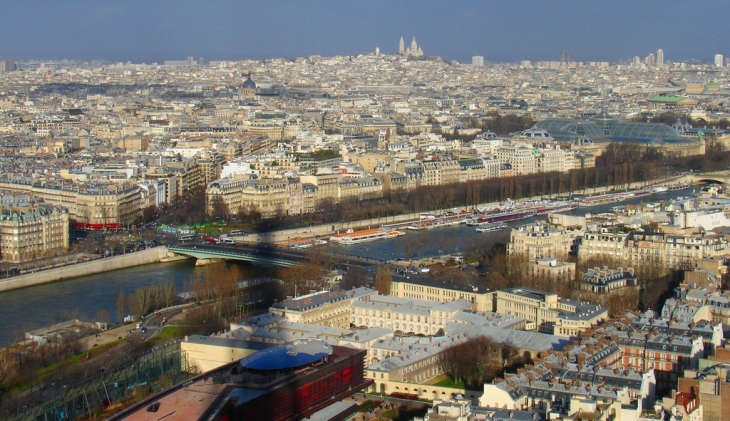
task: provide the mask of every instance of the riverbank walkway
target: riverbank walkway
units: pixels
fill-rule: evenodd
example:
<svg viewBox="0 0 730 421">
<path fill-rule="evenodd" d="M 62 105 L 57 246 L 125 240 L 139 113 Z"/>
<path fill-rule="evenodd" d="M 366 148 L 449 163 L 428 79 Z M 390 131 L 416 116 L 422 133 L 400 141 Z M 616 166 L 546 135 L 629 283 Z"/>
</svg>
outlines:
<svg viewBox="0 0 730 421">
<path fill-rule="evenodd" d="M 441 214 L 454 209 L 454 208 L 439 209 L 415 213 L 382 217 L 341 223 L 331 223 L 279 230 L 261 233 L 250 233 L 244 236 L 230 236 L 237 242 L 247 244 L 275 244 L 286 243 L 298 238 L 302 240 L 324 238 L 337 234 L 345 233 L 350 229 L 357 230 L 377 228 L 383 225 L 391 225 L 415 221 L 419 220 L 421 213 Z M 592 188 L 573 192 L 562 192 L 561 195 L 569 195 L 575 193 L 592 194 L 599 194 L 624 189 L 637 189 L 655 185 L 672 184 L 703 180 L 712 180 L 714 175 L 726 174 L 726 172 L 685 175 L 679 176 L 625 184 Z M 549 196 L 535 196 L 535 197 L 516 199 L 517 203 L 540 200 Z M 484 208 L 498 206 L 500 202 L 491 202 L 471 206 L 475 208 Z M 462 205 L 456 208 L 467 208 Z"/>
</svg>

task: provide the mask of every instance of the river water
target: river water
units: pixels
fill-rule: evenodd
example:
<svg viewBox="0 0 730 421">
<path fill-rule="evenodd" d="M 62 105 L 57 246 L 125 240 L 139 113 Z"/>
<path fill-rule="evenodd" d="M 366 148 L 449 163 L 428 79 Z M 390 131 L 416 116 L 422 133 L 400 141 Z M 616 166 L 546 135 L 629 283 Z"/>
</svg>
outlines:
<svg viewBox="0 0 730 421">
<path fill-rule="evenodd" d="M 201 275 L 204 268 L 195 267 L 193 260 L 180 262 L 153 264 L 82 277 L 0 293 L 0 346 L 5 346 L 17 339 L 19 332 L 66 320 L 74 314 L 83 320 L 92 321 L 98 310 L 102 309 L 109 313 L 111 321 L 116 321 L 116 301 L 120 290 L 127 296 L 138 288 L 173 280 L 180 292 L 194 274 Z M 471 247 L 487 247 L 498 242 L 507 242 L 509 230 L 478 234 L 473 226 L 457 225 L 432 230 L 410 231 L 403 237 L 346 246 L 335 246 L 346 253 L 381 260 L 411 257 L 418 258 L 461 253 Z M 668 192 L 625 201 L 620 204 L 659 201 L 689 195 L 691 189 L 675 192 Z M 607 212 L 614 204 L 587 208 L 579 208 L 568 213 L 578 214 Z M 532 222 L 538 218 L 525 219 L 507 224 L 512 227 Z M 247 265 L 241 264 L 241 268 L 246 272 Z"/>
</svg>

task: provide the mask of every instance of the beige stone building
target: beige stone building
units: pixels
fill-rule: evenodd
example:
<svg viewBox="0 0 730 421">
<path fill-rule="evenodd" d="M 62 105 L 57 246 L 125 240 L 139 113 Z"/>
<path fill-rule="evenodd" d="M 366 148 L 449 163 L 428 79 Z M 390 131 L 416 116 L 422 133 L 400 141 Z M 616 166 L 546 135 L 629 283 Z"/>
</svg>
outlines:
<svg viewBox="0 0 730 421">
<path fill-rule="evenodd" d="M 309 294 L 275 303 L 268 311 L 274 315 L 281 317 L 290 322 L 299 323 L 305 323 L 314 325 L 346 329 L 350 328 L 351 318 L 351 305 L 355 301 L 377 293 L 374 289 L 358 288 L 348 291 L 322 291 Z"/>
<path fill-rule="evenodd" d="M 723 236 L 712 234 L 671 235 L 661 232 L 646 232 L 632 231 L 628 233 L 604 231 L 600 232 L 589 232 L 584 235 L 577 250 L 579 259 L 587 259 L 593 256 L 602 255 L 612 258 L 623 264 L 635 267 L 649 263 L 665 265 L 669 267 L 676 267 L 680 265 L 696 265 L 704 259 L 722 256 L 727 252 L 727 239 Z"/>
<path fill-rule="evenodd" d="M 374 380 L 378 386 L 376 390 L 386 393 L 398 392 L 405 382 L 406 384 L 402 392 L 409 393 L 408 384 L 415 390 L 420 384 L 432 379 L 443 373 L 439 360 L 439 354 L 449 347 L 463 343 L 468 340 L 467 335 L 454 335 L 452 336 L 438 337 L 424 343 L 417 343 L 409 346 L 407 350 L 370 365 L 366 369 L 366 377 Z"/>
<path fill-rule="evenodd" d="M 528 268 L 529 272 L 532 277 L 539 277 L 545 279 L 553 279 L 565 281 L 571 281 L 575 279 L 576 273 L 576 264 L 572 262 L 561 261 L 555 258 L 550 257 L 538 259 L 534 262 L 531 262 Z"/>
<path fill-rule="evenodd" d="M 55 206 L 41 203 L 35 203 L 24 206 L 0 207 L 0 254 L 4 262 L 20 263 L 67 252 L 69 244 L 69 215 L 66 210 Z"/>
<path fill-rule="evenodd" d="M 416 283 L 403 278 L 393 279 L 391 287 L 390 295 L 401 298 L 425 300 L 446 303 L 457 300 L 466 300 L 472 303 L 473 310 L 481 312 L 486 311 L 494 311 L 493 292 L 477 288 L 434 281 L 426 280 L 420 280 Z"/>
<path fill-rule="evenodd" d="M 462 159 L 458 161 L 460 167 L 459 178 L 459 182 L 462 183 L 473 181 L 483 180 L 490 177 L 482 159 L 477 158 L 475 159 Z"/>
<path fill-rule="evenodd" d="M 574 336 L 595 326 L 601 321 L 608 317 L 607 309 L 602 306 L 560 298 L 556 294 L 523 288 L 509 288 L 495 291 L 495 312 L 516 315 L 527 320 L 526 330 L 537 330 L 541 332 L 558 336 Z"/>
<path fill-rule="evenodd" d="M 259 180 L 250 180 L 242 190 L 242 207 L 256 210 L 260 212 L 263 218 L 270 218 L 279 215 L 285 215 L 290 213 L 289 205 L 290 201 L 289 192 L 291 191 L 287 179 L 261 179 Z"/>
<path fill-rule="evenodd" d="M 423 185 L 443 185 L 457 183 L 460 181 L 461 168 L 459 164 L 459 161 L 451 159 L 438 159 L 440 160 L 422 161 L 423 173 Z"/>
<path fill-rule="evenodd" d="M 397 173 L 387 173 L 382 175 L 383 181 L 383 188 L 384 192 L 408 191 L 408 179 L 405 175 Z"/>
<path fill-rule="evenodd" d="M 237 339 L 232 335 L 229 339 L 227 334 L 221 337 L 198 335 L 187 336 L 180 343 L 180 349 L 185 352 L 187 357 L 189 366 L 196 367 L 198 373 L 203 373 L 246 357 L 254 353 L 272 345 L 262 342 Z"/>
<path fill-rule="evenodd" d="M 205 150 L 200 152 L 200 156 L 196 158 L 197 163 L 200 168 L 203 183 L 206 185 L 220 178 L 222 167 L 226 160 L 224 156 L 215 152 Z"/>
<path fill-rule="evenodd" d="M 96 186 L 92 185 L 82 186 L 57 183 L 44 183 L 21 179 L 16 180 L 2 179 L 0 183 L 0 188 L 11 192 L 24 193 L 40 198 L 43 202 L 67 209 L 72 226 L 88 229 L 116 229 L 133 223 L 141 214 L 142 205 L 147 203 L 142 194 L 138 185 L 134 184 Z"/>
<path fill-rule="evenodd" d="M 570 254 L 574 252 L 576 242 L 580 238 L 583 233 L 581 230 L 570 230 L 553 228 L 544 223 L 538 222 L 513 229 L 510 234 L 510 241 L 507 246 L 507 251 L 509 255 L 525 255 L 529 261 L 533 262 L 539 259 L 548 258 L 555 258 L 564 259 Z"/>
<path fill-rule="evenodd" d="M 260 122 L 258 123 L 253 123 L 245 129 L 250 133 L 254 135 L 265 135 L 270 139 L 274 141 L 279 141 L 285 138 L 285 125 L 279 124 L 272 122 Z"/>
<path fill-rule="evenodd" d="M 472 303 L 466 299 L 462 299 L 441 303 L 430 300 L 403 300 L 392 296 L 388 297 L 377 296 L 372 299 L 359 300 L 352 303 L 350 322 L 353 326 L 364 327 L 382 327 L 393 331 L 413 334 L 432 335 L 442 333 L 447 323 L 451 322 L 458 313 L 472 308 Z"/>
<path fill-rule="evenodd" d="M 526 174 L 530 174 L 538 172 L 538 162 L 536 158 L 533 154 L 533 149 L 523 146 L 505 145 L 497 148 L 497 157 L 500 163 L 509 163 L 512 168 L 512 175 L 517 176 Z"/>
<path fill-rule="evenodd" d="M 339 195 L 339 176 L 335 174 L 324 174 L 301 176 L 300 179 L 302 183 L 309 183 L 315 185 L 317 188 L 317 199 L 318 203 L 328 199 L 333 201 L 333 203 L 338 201 Z"/>
</svg>

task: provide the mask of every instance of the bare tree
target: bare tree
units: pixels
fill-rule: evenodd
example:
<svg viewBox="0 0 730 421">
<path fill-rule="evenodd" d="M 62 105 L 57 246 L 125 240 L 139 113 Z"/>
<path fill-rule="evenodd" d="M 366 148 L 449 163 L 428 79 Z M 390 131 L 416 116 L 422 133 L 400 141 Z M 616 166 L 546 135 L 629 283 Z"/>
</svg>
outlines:
<svg viewBox="0 0 730 421">
<path fill-rule="evenodd" d="M 122 322 L 126 314 L 127 310 L 127 304 L 124 292 L 120 290 L 116 302 L 116 312 L 118 320 Z"/>
<path fill-rule="evenodd" d="M 480 387 L 486 382 L 501 374 L 505 366 L 513 364 L 519 357 L 516 349 L 509 343 L 496 342 L 491 338 L 484 336 L 478 336 L 460 344 L 451 346 L 440 353 L 438 359 L 443 371 L 452 377 L 455 382 L 463 381 L 467 387 L 472 388 Z"/>
<path fill-rule="evenodd" d="M 382 265 L 377 267 L 375 277 L 375 283 L 374 288 L 378 291 L 380 295 L 390 295 L 392 283 L 392 276 L 388 268 Z"/>
</svg>

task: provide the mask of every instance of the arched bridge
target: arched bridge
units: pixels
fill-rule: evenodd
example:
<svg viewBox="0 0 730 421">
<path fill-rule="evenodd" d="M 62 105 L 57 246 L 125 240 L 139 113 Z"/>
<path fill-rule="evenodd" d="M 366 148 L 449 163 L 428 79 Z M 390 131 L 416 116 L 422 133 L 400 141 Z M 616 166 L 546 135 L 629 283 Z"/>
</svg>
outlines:
<svg viewBox="0 0 730 421">
<path fill-rule="evenodd" d="M 179 255 L 194 257 L 198 259 L 214 259 L 235 260 L 286 267 L 295 265 L 297 262 L 291 260 L 283 259 L 262 254 L 254 253 L 223 248 L 215 246 L 203 245 L 184 245 L 182 246 L 173 246 L 167 247 L 168 251 Z"/>
<path fill-rule="evenodd" d="M 712 182 L 724 184 L 730 184 L 730 171 L 716 171 L 718 172 L 695 173 L 687 176 L 687 180 L 692 183 L 708 182 Z"/>
</svg>

